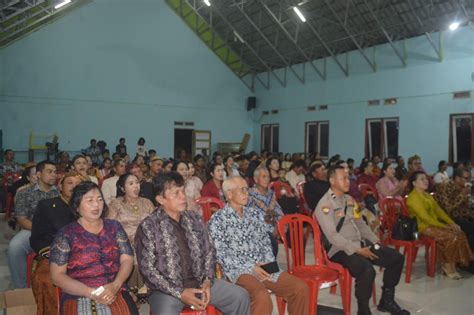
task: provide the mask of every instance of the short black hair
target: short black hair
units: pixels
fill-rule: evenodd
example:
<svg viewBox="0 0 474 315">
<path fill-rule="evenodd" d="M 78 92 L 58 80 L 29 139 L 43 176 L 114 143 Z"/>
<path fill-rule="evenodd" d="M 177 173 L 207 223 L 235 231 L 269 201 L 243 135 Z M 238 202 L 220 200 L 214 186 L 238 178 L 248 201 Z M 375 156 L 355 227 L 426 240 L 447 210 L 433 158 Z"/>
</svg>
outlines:
<svg viewBox="0 0 474 315">
<path fill-rule="evenodd" d="M 149 150 L 148 151 L 149 155 L 152 155 L 150 154 L 154 153 L 156 154 L 156 150 L 152 149 L 151 149 Z"/>
<path fill-rule="evenodd" d="M 39 162 L 36 166 L 36 172 L 39 173 L 37 172 L 42 172 L 44 169 L 46 165 L 51 165 L 56 166 L 54 165 L 56 164 L 51 161 L 46 160 Z"/>
<path fill-rule="evenodd" d="M 73 158 L 71 162 L 72 166 L 75 162 L 75 161 L 81 158 L 88 160 L 86 159 L 86 155 L 80 154 L 76 154 Z"/>
<path fill-rule="evenodd" d="M 327 172 L 328 180 L 332 177 L 336 175 L 337 170 L 345 170 L 345 168 L 343 166 L 339 165 L 333 165 L 329 167 Z"/>
<path fill-rule="evenodd" d="M 72 213 L 76 219 L 80 218 L 79 209 L 81 203 L 84 195 L 93 190 L 97 189 L 100 193 L 103 200 L 103 194 L 98 185 L 93 182 L 89 181 L 83 181 L 76 186 L 73 191 L 71 198 L 69 202 L 70 208 Z M 108 207 L 104 200 L 104 206 L 101 214 L 101 218 L 105 217 Z"/>
<path fill-rule="evenodd" d="M 295 161 L 294 161 L 291 168 L 301 167 L 305 168 L 306 166 L 306 164 L 304 160 L 300 159 L 299 159 Z"/>
<path fill-rule="evenodd" d="M 159 174 L 159 175 L 154 177 L 152 181 L 153 187 L 153 192 L 155 197 L 159 195 L 164 195 L 166 190 L 169 190 L 173 184 L 174 186 L 180 187 L 184 186 L 184 180 L 182 176 L 178 173 L 174 171 L 171 171 L 171 172 Z"/>
<path fill-rule="evenodd" d="M 453 170 L 453 178 L 458 177 L 463 177 L 464 172 L 465 173 L 469 173 L 469 170 L 465 168 L 459 167 Z"/>
<path fill-rule="evenodd" d="M 409 180 L 409 187 L 410 191 L 414 189 L 413 182 L 417 180 L 418 176 L 423 175 L 427 176 L 425 175 L 427 174 L 423 171 L 415 171 L 410 175 Z"/>
<path fill-rule="evenodd" d="M 9 153 L 14 151 L 11 149 L 7 149 L 4 151 L 4 156 L 5 156 Z"/>
<path fill-rule="evenodd" d="M 438 170 L 440 171 L 442 166 L 446 165 L 448 163 L 444 160 L 440 160 L 442 161 L 439 161 L 438 166 Z"/>
</svg>

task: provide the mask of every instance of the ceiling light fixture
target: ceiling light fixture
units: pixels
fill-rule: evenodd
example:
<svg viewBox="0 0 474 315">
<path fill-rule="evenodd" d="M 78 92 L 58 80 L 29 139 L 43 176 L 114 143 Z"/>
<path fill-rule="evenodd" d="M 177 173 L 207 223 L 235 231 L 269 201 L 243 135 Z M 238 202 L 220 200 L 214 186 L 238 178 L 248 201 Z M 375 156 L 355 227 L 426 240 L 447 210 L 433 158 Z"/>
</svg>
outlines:
<svg viewBox="0 0 474 315">
<path fill-rule="evenodd" d="M 449 27 L 450 30 L 453 31 L 459 28 L 460 24 L 459 22 L 454 22 L 450 24 Z"/>
<path fill-rule="evenodd" d="M 294 12 L 296 13 L 302 22 L 306 22 L 306 19 L 302 13 L 299 9 L 299 8 L 295 6 L 296 7 L 293 7 Z"/>
<path fill-rule="evenodd" d="M 210 0 L 203 0 L 203 1 L 209 8 L 211 5 Z"/>
<path fill-rule="evenodd" d="M 61 2 L 54 7 L 56 9 L 58 9 L 72 2 L 70 1 L 72 0 L 65 0 Z"/>
</svg>

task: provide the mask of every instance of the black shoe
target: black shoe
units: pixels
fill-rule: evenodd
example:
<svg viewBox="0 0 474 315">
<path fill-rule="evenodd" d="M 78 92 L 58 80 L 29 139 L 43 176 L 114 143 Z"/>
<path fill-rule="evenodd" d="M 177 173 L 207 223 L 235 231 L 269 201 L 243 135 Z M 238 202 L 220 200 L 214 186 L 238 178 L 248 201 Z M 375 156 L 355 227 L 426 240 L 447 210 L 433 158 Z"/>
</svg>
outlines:
<svg viewBox="0 0 474 315">
<path fill-rule="evenodd" d="M 380 312 L 387 312 L 393 315 L 410 315 L 410 312 L 401 308 L 394 299 L 395 290 L 392 288 L 383 288 L 382 296 L 380 300 L 379 304 L 377 308 Z"/>
</svg>

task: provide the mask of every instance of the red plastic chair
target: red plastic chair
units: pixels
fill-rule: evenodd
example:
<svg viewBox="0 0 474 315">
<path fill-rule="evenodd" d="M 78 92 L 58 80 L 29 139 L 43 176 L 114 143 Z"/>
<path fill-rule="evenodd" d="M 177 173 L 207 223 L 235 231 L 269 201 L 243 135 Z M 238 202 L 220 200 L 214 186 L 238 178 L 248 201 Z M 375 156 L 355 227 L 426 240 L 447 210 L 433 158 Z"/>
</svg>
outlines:
<svg viewBox="0 0 474 315">
<path fill-rule="evenodd" d="M 291 187 L 288 183 L 279 181 L 275 181 L 270 183 L 269 188 L 274 190 L 276 198 L 276 199 L 280 199 L 283 195 L 285 195 L 289 197 L 294 197 L 294 194 Z"/>
<path fill-rule="evenodd" d="M 307 216 L 300 214 L 285 215 L 278 223 L 278 229 L 284 243 L 288 269 L 289 273 L 305 281 L 308 285 L 310 289 L 310 314 L 315 314 L 317 310 L 317 302 L 319 289 L 322 285 L 330 283 L 332 285 L 339 280 L 339 272 L 327 264 L 327 258 L 325 252 L 321 249 L 320 234 L 319 229 L 315 221 Z M 304 225 L 307 225 L 307 228 L 311 227 L 313 232 L 314 249 L 315 265 L 306 265 L 305 261 L 304 236 Z M 342 296 L 345 296 L 346 287 L 340 282 L 341 286 Z M 289 241 L 287 238 L 286 228 L 289 228 Z M 289 250 L 291 244 L 291 255 Z"/>
<path fill-rule="evenodd" d="M 9 172 L 4 174 L 3 183 L 3 188 L 5 193 L 6 199 L 4 207 L 5 215 L 5 220 L 6 220 L 10 219 L 13 211 L 14 201 L 14 196 L 8 189 L 13 183 L 21 179 L 21 174 L 17 173 L 13 173 Z"/>
<path fill-rule="evenodd" d="M 379 199 L 379 198 L 377 190 L 375 188 L 368 184 L 366 184 L 362 183 L 364 184 L 359 184 L 358 187 L 359 190 L 363 199 L 369 194 L 372 194 L 376 200 L 377 202 Z"/>
<path fill-rule="evenodd" d="M 383 219 L 383 227 L 386 231 L 385 237 L 382 243 L 389 245 L 393 245 L 397 251 L 402 247 L 404 248 L 404 254 L 406 257 L 406 263 L 405 282 L 410 284 L 413 263 L 416 259 L 418 248 L 425 245 L 425 255 L 427 272 L 427 276 L 434 277 L 436 266 L 436 243 L 434 239 L 424 236 L 420 236 L 418 240 L 411 241 L 397 240 L 392 238 L 392 230 L 399 213 L 403 215 L 409 216 L 408 210 L 404 202 L 392 197 L 385 197 L 379 203 L 381 212 L 381 216 Z"/>
<path fill-rule="evenodd" d="M 213 213 L 213 208 L 222 209 L 224 206 L 224 202 L 221 201 L 221 200 L 214 197 L 202 197 L 197 199 L 196 198 L 196 203 L 200 205 L 203 211 L 203 217 L 204 223 L 207 223 L 210 219 Z"/>
<path fill-rule="evenodd" d="M 314 209 L 310 209 L 306 200 L 304 193 L 304 186 L 306 182 L 304 181 L 302 181 L 297 183 L 297 189 L 299 196 L 299 200 L 300 212 L 307 215 L 311 215 Z"/>
<path fill-rule="evenodd" d="M 33 252 L 27 255 L 27 274 L 26 272 L 27 280 L 27 286 L 28 288 L 31 287 L 31 280 L 33 264 L 35 257 L 36 259 L 37 254 L 34 252 Z"/>
</svg>

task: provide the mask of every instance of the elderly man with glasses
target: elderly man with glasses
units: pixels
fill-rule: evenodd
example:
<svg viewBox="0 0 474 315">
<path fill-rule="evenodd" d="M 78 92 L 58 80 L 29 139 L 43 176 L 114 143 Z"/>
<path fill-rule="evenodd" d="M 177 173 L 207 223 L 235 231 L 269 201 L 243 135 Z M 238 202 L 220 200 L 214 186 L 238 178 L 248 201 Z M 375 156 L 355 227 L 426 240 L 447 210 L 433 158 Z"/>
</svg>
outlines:
<svg viewBox="0 0 474 315">
<path fill-rule="evenodd" d="M 225 207 L 214 214 L 209 222 L 208 226 L 210 235 L 214 242 L 217 254 L 217 260 L 223 268 L 223 272 L 230 280 L 248 291 L 251 303 L 251 314 L 260 315 L 271 315 L 273 306 L 268 290 L 285 299 L 288 303 L 289 314 L 309 314 L 309 289 L 305 282 L 285 272 L 280 272 L 272 251 L 268 229 L 264 220 L 262 211 L 247 206 L 249 198 L 249 191 L 246 181 L 239 176 L 227 178 L 223 184 L 223 190 L 228 202 Z"/>
</svg>

